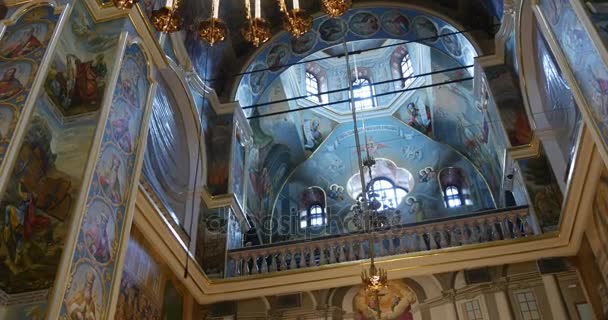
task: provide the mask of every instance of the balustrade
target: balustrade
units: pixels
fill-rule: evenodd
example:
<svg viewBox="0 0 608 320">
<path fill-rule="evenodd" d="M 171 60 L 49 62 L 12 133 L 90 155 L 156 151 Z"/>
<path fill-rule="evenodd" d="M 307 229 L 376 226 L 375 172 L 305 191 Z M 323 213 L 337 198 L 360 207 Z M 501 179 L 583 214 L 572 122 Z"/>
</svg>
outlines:
<svg viewBox="0 0 608 320">
<path fill-rule="evenodd" d="M 510 210 L 480 214 L 416 225 L 405 225 L 382 230 L 376 230 L 373 235 L 374 243 L 370 243 L 370 235 L 366 233 L 350 234 L 297 243 L 272 245 L 239 249 L 228 251 L 228 277 L 234 277 L 305 268 L 367 259 L 371 245 L 375 245 L 375 254 L 379 257 L 397 254 L 412 253 L 478 243 L 527 237 L 534 234 L 527 206 Z"/>
</svg>

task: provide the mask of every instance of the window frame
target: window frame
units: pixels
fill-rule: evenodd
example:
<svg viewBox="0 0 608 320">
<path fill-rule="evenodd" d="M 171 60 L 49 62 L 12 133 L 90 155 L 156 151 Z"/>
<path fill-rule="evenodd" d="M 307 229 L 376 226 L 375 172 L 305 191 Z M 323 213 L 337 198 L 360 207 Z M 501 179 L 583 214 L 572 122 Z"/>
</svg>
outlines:
<svg viewBox="0 0 608 320">
<path fill-rule="evenodd" d="M 376 193 L 393 190 L 393 195 L 394 202 L 393 206 L 387 206 L 390 208 L 397 208 L 400 203 L 399 200 L 398 190 L 405 192 L 401 198 L 402 199 L 410 192 L 407 189 L 399 186 L 390 179 L 382 176 L 383 177 L 378 177 L 373 179 L 367 184 L 366 188 L 366 192 L 370 193 L 372 191 Z M 379 190 L 374 189 L 374 185 L 379 182 L 387 182 L 392 187 L 385 187 Z M 388 209 L 383 207 L 387 204 L 381 198 L 377 200 L 383 205 L 379 212 Z"/>
<path fill-rule="evenodd" d="M 354 102 L 355 108 L 358 111 L 367 110 L 376 107 L 375 98 L 374 100 L 375 95 L 372 83 L 369 78 L 365 77 L 359 77 L 352 80 L 351 86 L 352 84 L 352 98 Z M 369 92 L 369 95 L 364 97 L 359 95 L 357 94 L 363 91 Z M 358 84 L 358 82 L 362 82 Z"/>
<path fill-rule="evenodd" d="M 406 88 L 410 87 L 413 83 L 415 78 L 413 78 L 414 74 L 414 70 L 413 66 L 412 61 L 410 58 L 409 52 L 407 52 L 402 58 L 400 62 L 400 72 L 402 79 L 402 88 Z M 406 68 L 404 70 L 404 67 L 408 67 Z"/>
<path fill-rule="evenodd" d="M 313 73 L 309 71 L 305 71 L 305 87 L 307 98 L 308 99 L 314 102 L 321 103 L 322 103 L 322 96 L 320 93 L 320 84 L 321 86 L 318 76 Z M 315 84 L 316 88 L 312 86 L 313 82 Z M 317 92 L 312 92 L 311 90 L 315 90 Z"/>
<path fill-rule="evenodd" d="M 542 320 L 543 318 L 541 311 L 539 307 L 538 300 L 533 290 L 531 288 L 527 289 L 514 292 L 514 298 L 517 305 L 520 313 L 521 319 L 526 320 Z M 532 303 L 535 308 L 533 311 L 530 307 Z M 533 316 L 532 312 L 536 312 L 537 317 Z M 524 302 L 519 298 L 522 296 L 524 297 Z M 532 300 L 527 299 L 531 295 Z M 522 306 L 526 306 L 525 311 Z"/>
<path fill-rule="evenodd" d="M 453 184 L 449 184 L 451 185 L 448 185 L 444 188 L 443 193 L 445 204 L 448 208 L 456 208 L 464 206 L 465 204 L 463 197 L 462 189 L 458 186 Z M 457 205 L 452 205 L 453 202 L 454 204 L 457 200 Z M 457 192 L 453 194 L 453 189 Z M 451 190 L 452 192 L 452 193 L 448 194 Z"/>
<path fill-rule="evenodd" d="M 305 210 L 300 211 L 299 215 L 300 229 L 317 228 L 324 227 L 327 223 L 327 217 L 326 208 L 324 208 L 320 202 L 313 203 Z M 321 212 L 316 212 L 312 213 L 313 209 L 317 209 L 317 208 L 321 210 Z M 319 221 L 320 218 L 320 224 L 313 224 L 313 221 Z"/>
</svg>

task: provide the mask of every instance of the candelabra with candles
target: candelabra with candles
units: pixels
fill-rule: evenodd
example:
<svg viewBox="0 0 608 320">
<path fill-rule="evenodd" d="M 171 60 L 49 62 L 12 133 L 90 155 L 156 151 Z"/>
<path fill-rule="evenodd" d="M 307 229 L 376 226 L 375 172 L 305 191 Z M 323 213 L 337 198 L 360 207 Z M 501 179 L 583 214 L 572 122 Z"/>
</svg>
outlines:
<svg viewBox="0 0 608 320">
<path fill-rule="evenodd" d="M 171 33 L 181 30 L 182 24 L 182 19 L 179 13 L 179 0 L 168 1 L 165 6 L 157 10 L 153 10 L 152 15 L 150 19 L 155 29 L 160 32 Z M 139 0 L 113 0 L 113 4 L 119 9 L 128 10 L 132 8 Z"/>
<path fill-rule="evenodd" d="M 350 8 L 352 4 L 352 0 L 322 0 L 321 3 L 323 12 L 332 17 L 336 17 L 340 16 L 346 12 Z"/>
<path fill-rule="evenodd" d="M 258 47 L 265 42 L 269 40 L 271 33 L 270 24 L 266 20 L 261 17 L 261 0 L 255 0 L 255 5 L 254 16 L 252 17 L 251 13 L 251 9 L 250 0 L 245 0 L 246 16 L 247 22 L 245 27 L 243 28 L 242 33 L 245 40 L 251 43 L 254 47 Z"/>
<path fill-rule="evenodd" d="M 219 0 L 212 0 L 212 17 L 208 19 L 201 21 L 198 27 L 198 36 L 203 40 L 209 43 L 210 46 L 222 41 L 226 38 L 227 30 L 225 23 L 219 18 Z"/>
<path fill-rule="evenodd" d="M 293 5 L 292 10 L 288 10 L 284 0 L 279 0 L 279 9 L 283 14 L 284 26 L 285 30 L 289 32 L 296 38 L 298 38 L 307 32 L 312 28 L 313 21 L 312 17 L 299 8 L 299 0 L 293 0 Z"/>
</svg>

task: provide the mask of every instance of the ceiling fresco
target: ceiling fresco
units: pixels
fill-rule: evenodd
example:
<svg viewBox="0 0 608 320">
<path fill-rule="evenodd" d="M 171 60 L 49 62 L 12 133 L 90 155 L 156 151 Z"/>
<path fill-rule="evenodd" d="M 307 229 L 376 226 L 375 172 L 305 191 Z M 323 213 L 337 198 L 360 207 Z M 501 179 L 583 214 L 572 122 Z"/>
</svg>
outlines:
<svg viewBox="0 0 608 320">
<path fill-rule="evenodd" d="M 319 1 L 301 1 L 301 8 L 315 15 L 314 31 L 297 41 L 280 30 L 282 22 L 275 0 L 262 0 L 263 16 L 271 22 L 275 36 L 271 42 L 259 51 L 243 39 L 240 30 L 244 22 L 244 10 L 242 1 L 226 0 L 221 2 L 220 17 L 225 21 L 229 21 L 228 37 L 225 41 L 212 47 L 197 39 L 196 32 L 198 22 L 210 16 L 210 1 L 197 1 L 185 0 L 182 8 L 186 26 L 183 32 L 183 39 L 194 68 L 202 78 L 207 80 L 223 100 L 235 100 L 234 95 L 238 86 L 239 73 L 246 68 L 267 69 L 267 64 L 264 54 L 269 52 L 274 45 L 283 44 L 274 50 L 278 55 L 287 54 L 287 62 L 291 63 L 300 60 L 302 56 L 341 41 L 341 36 L 345 33 L 348 41 L 372 38 L 392 38 L 406 40 L 417 40 L 425 35 L 440 48 L 444 48 L 443 40 L 433 38 L 433 33 L 447 33 L 447 29 L 443 30 L 447 23 L 433 16 L 408 9 L 398 8 L 394 5 L 386 7 L 386 1 L 354 1 L 354 8 L 340 19 L 329 19 L 320 13 Z M 468 30 L 476 30 L 468 35 L 484 42 L 492 37 L 495 16 L 492 12 L 500 0 L 481 0 L 418 2 L 414 3 L 427 12 L 437 12 L 455 21 Z M 255 65 L 250 58 L 255 54 L 262 65 Z M 374 6 L 374 2 L 380 2 L 377 8 L 364 8 L 368 6 Z M 249 81 L 244 76 L 241 85 Z M 273 81 L 268 79 L 262 83 L 268 84 Z M 366 23 L 370 24 L 371 29 L 364 27 Z M 453 36 L 444 39 L 457 38 L 464 38 Z M 474 50 L 469 54 L 475 54 Z"/>
<path fill-rule="evenodd" d="M 322 17 L 315 19 L 312 31 L 296 40 L 289 35 L 284 33 L 279 35 L 254 57 L 242 78 L 235 98 L 244 106 L 257 103 L 265 88 L 288 66 L 301 61 L 307 61 L 306 55 L 343 43 L 367 39 L 398 39 L 403 42 L 417 41 L 445 52 L 463 65 L 472 65 L 476 52 L 470 41 L 445 21 L 429 14 L 423 14 L 416 10 L 393 7 L 394 8 L 376 8 L 352 9 L 340 18 Z"/>
</svg>

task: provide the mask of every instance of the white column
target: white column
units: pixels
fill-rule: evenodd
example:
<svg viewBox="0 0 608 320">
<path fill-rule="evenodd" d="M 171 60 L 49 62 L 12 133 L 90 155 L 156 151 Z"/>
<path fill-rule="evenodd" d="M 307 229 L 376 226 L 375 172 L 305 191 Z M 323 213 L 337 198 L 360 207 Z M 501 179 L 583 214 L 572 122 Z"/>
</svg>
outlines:
<svg viewBox="0 0 608 320">
<path fill-rule="evenodd" d="M 553 318 L 555 320 L 565 320 L 569 319 L 567 310 L 563 302 L 562 298 L 560 294 L 560 289 L 554 275 L 542 275 L 543 282 Z"/>
<path fill-rule="evenodd" d="M 504 290 L 500 290 L 500 291 L 494 293 L 494 296 L 496 303 L 497 310 L 500 318 L 498 319 L 503 320 L 511 320 L 514 318 L 513 317 L 507 294 Z"/>
</svg>

